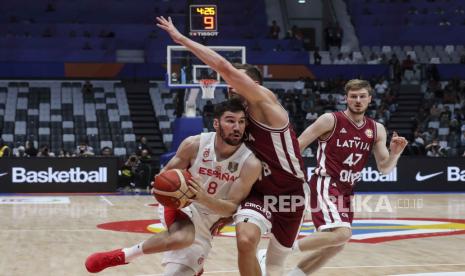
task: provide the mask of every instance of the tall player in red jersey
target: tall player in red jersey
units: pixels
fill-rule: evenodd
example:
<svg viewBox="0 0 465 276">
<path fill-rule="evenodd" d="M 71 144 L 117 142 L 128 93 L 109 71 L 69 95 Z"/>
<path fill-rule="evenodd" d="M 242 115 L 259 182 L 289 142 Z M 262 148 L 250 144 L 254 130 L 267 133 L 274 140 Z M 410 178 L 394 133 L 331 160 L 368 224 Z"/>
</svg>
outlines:
<svg viewBox="0 0 465 276">
<path fill-rule="evenodd" d="M 263 163 L 263 172 L 261 177 L 255 184 L 246 200 L 242 202 L 240 209 L 235 216 L 237 236 L 239 270 L 242 275 L 261 275 L 260 267 L 256 257 L 256 251 L 262 233 L 269 231 L 273 234 L 269 244 L 266 259 L 266 267 L 268 275 L 280 275 L 286 257 L 290 252 L 300 227 L 304 208 L 304 189 L 307 185 L 297 138 L 289 122 L 289 117 L 286 111 L 280 104 L 273 92 L 261 85 L 262 79 L 260 71 L 253 66 L 245 65 L 237 68 L 211 49 L 193 41 L 181 34 L 174 26 L 170 18 L 157 17 L 158 26 L 168 32 L 173 41 L 186 47 L 201 60 L 219 73 L 232 88 L 232 93 L 243 99 L 247 109 L 249 124 L 246 129 L 246 143 Z M 277 203 L 285 203 L 285 207 L 273 205 L 270 209 L 266 208 L 266 203 Z"/>
<path fill-rule="evenodd" d="M 310 181 L 312 219 L 317 232 L 303 239 L 296 241 L 293 248 L 297 251 L 317 250 L 312 254 L 306 257 L 288 275 L 297 276 L 306 275 L 312 273 L 343 249 L 344 245 L 350 240 L 352 234 L 351 229 L 353 214 L 351 207 L 351 198 L 353 194 L 353 186 L 361 177 L 361 172 L 373 151 L 378 169 L 383 174 L 389 173 L 396 165 L 397 161 L 407 144 L 407 140 L 394 132 L 388 150 L 386 146 L 387 135 L 384 126 L 365 116 L 365 112 L 371 100 L 372 88 L 367 81 L 355 79 L 350 81 L 344 86 L 347 100 L 347 107 L 345 111 L 323 114 L 298 137 L 301 151 L 318 138 L 317 167 Z"/>
</svg>

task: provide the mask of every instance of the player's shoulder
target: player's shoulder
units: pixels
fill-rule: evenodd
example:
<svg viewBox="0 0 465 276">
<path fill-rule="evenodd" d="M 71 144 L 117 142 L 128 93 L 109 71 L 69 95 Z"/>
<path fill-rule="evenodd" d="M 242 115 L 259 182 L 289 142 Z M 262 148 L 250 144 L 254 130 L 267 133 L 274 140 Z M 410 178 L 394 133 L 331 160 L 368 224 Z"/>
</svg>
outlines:
<svg viewBox="0 0 465 276">
<path fill-rule="evenodd" d="M 183 140 L 182 145 L 182 147 L 189 150 L 189 149 L 194 150 L 195 148 L 195 150 L 199 148 L 201 137 L 200 135 L 192 135 L 194 136 L 189 136 Z"/>
<path fill-rule="evenodd" d="M 257 158 L 253 152 L 251 152 L 247 159 L 244 162 L 244 166 L 242 166 L 246 168 L 249 167 L 253 168 L 260 167 L 261 167 L 261 161 Z"/>
<path fill-rule="evenodd" d="M 318 119 L 319 123 L 326 125 L 329 127 L 333 127 L 334 123 L 336 119 L 336 112 L 329 112 L 325 113 L 321 114 Z"/>
</svg>

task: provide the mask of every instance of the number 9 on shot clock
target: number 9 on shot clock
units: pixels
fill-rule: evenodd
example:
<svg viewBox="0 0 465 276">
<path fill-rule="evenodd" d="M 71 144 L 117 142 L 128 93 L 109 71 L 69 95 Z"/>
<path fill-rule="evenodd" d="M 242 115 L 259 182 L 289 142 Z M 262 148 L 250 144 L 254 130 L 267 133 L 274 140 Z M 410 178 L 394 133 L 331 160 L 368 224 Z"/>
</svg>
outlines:
<svg viewBox="0 0 465 276">
<path fill-rule="evenodd" d="M 217 15 L 217 5 L 189 5 L 190 25 L 190 36 L 218 36 Z"/>
</svg>

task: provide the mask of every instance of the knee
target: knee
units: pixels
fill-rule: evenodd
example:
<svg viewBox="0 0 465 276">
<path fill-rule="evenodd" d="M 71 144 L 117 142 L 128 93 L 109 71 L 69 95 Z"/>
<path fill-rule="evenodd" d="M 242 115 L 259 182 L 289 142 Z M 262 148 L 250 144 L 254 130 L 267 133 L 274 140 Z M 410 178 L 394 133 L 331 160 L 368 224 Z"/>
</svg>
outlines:
<svg viewBox="0 0 465 276">
<path fill-rule="evenodd" d="M 195 233 L 185 232 L 176 232 L 172 234 L 166 239 L 167 245 L 167 247 L 173 250 L 184 248 L 190 246 L 194 241 L 195 237 Z"/>
<path fill-rule="evenodd" d="M 342 227 L 344 228 L 339 228 L 334 231 L 333 233 L 335 234 L 334 239 L 334 244 L 337 245 L 336 247 L 342 246 L 341 251 L 343 247 L 352 237 L 352 232 L 350 228 Z"/>
<path fill-rule="evenodd" d="M 258 245 L 260 239 L 260 235 L 259 231 L 249 231 L 243 230 L 237 232 L 237 243 L 238 251 L 242 253 L 251 253 L 255 254 L 256 249 Z"/>
</svg>

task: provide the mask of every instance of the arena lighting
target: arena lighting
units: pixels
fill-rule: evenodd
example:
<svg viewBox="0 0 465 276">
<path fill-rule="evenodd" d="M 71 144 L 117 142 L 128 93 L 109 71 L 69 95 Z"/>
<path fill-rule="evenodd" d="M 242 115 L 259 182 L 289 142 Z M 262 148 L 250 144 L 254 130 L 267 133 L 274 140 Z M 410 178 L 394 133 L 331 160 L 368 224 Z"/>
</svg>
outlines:
<svg viewBox="0 0 465 276">
<path fill-rule="evenodd" d="M 298 3 L 304 4 L 305 2 L 306 4 L 306 0 L 298 0 Z"/>
</svg>

